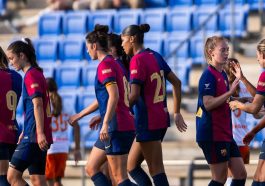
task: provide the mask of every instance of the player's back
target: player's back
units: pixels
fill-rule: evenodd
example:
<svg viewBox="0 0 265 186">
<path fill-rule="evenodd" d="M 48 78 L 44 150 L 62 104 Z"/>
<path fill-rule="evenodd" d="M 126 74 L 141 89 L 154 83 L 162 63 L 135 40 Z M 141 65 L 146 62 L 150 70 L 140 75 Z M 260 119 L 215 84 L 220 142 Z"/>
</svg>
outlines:
<svg viewBox="0 0 265 186">
<path fill-rule="evenodd" d="M 9 143 L 16 143 L 18 128 L 17 122 L 16 119 L 16 109 L 21 95 L 22 87 L 22 77 L 16 72 L 12 70 L 8 69 L 2 70 L 4 69 L 0 69 L 0 80 L 1 78 L 0 85 L 1 89 L 0 90 L 0 111 L 1 109 L 0 116 L 0 142 Z"/>
<path fill-rule="evenodd" d="M 148 129 L 152 130 L 157 129 L 164 128 L 168 127 L 169 123 L 169 117 L 167 109 L 166 98 L 166 76 L 171 70 L 162 58 L 155 52 L 149 49 L 145 49 L 139 53 L 134 56 L 131 60 L 130 65 L 130 78 L 131 83 L 140 84 L 141 88 L 141 96 L 135 107 L 136 122 L 140 124 L 143 129 Z M 148 118 L 145 118 L 147 114 Z"/>
<path fill-rule="evenodd" d="M 110 82 L 116 82 L 118 88 L 119 94 L 119 98 L 115 113 L 112 119 L 111 119 L 109 131 L 115 131 L 113 130 L 124 131 L 130 131 L 134 130 L 134 122 L 133 117 L 130 113 L 129 106 L 129 85 L 127 77 L 126 70 L 122 66 L 119 61 L 115 61 L 112 56 L 107 56 L 99 65 L 97 71 L 97 77 L 98 81 L 96 81 L 96 95 L 99 102 L 100 111 L 102 116 L 104 116 L 106 112 L 107 104 L 109 96 L 105 86 Z"/>
</svg>

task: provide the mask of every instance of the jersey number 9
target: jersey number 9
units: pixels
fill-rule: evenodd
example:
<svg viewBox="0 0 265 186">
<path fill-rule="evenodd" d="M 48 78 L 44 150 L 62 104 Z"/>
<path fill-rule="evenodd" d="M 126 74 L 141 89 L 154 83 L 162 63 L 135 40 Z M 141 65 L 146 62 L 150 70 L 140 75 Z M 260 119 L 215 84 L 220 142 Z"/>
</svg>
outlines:
<svg viewBox="0 0 265 186">
<path fill-rule="evenodd" d="M 12 120 L 15 120 L 16 113 L 17 103 L 17 95 L 15 91 L 11 90 L 7 92 L 6 97 L 7 108 L 11 111 L 13 112 L 12 117 L 11 121 Z"/>
</svg>

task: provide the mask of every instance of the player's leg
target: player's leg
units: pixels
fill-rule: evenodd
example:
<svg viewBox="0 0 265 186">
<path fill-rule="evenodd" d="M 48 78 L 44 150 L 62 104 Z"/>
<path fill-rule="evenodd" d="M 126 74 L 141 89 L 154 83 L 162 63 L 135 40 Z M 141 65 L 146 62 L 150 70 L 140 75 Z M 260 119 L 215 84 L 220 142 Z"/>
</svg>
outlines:
<svg viewBox="0 0 265 186">
<path fill-rule="evenodd" d="M 141 163 L 143 162 L 144 158 L 144 157 L 142 154 L 141 148 L 139 142 L 135 142 L 137 141 L 135 139 L 131 147 L 128 157 L 127 166 L 127 170 L 132 178 L 134 179 L 138 186 L 152 186 L 152 183 L 149 177 L 145 171 L 141 168 Z"/>
<path fill-rule="evenodd" d="M 3 186 L 10 186 L 10 185 L 7 180 L 7 173 L 9 165 L 9 161 L 10 161 L 14 151 L 16 147 L 16 145 L 1 143 L 0 144 L 0 185 Z"/>
<path fill-rule="evenodd" d="M 128 178 L 127 170 L 127 166 L 128 154 L 132 145 L 135 135 L 135 133 L 130 131 L 126 132 L 121 132 L 115 131 L 117 132 L 113 132 L 109 133 L 109 137 L 110 139 L 108 144 L 106 144 L 105 151 L 107 155 L 108 162 L 111 169 L 110 173 L 111 172 L 115 181 L 118 185 L 119 186 L 131 186 L 132 184 L 130 180 Z"/>
<path fill-rule="evenodd" d="M 23 173 L 25 170 L 30 164 L 29 160 L 30 158 L 31 157 L 26 155 L 30 154 L 30 144 L 28 143 L 20 143 L 17 147 L 11 159 L 10 164 L 8 169 L 7 178 L 9 183 L 13 186 L 26 186 L 28 185 L 26 181 L 22 178 Z"/>
<path fill-rule="evenodd" d="M 228 162 L 230 158 L 230 143 L 222 142 L 199 142 L 198 144 L 199 146 L 202 150 L 206 160 L 210 168 L 211 172 L 211 176 L 212 180 L 210 181 L 209 186 L 223 186 L 225 183 L 227 178 L 228 172 Z"/>
<path fill-rule="evenodd" d="M 240 185 L 244 186 L 246 181 L 247 173 L 244 164 L 243 157 L 245 158 L 245 162 L 248 162 L 249 160 L 249 151 L 247 147 L 244 151 L 244 148 L 242 147 L 241 149 L 242 153 L 240 153 L 240 151 L 235 141 L 232 141 L 230 144 L 230 158 L 228 166 L 233 176 L 231 186 L 238 186 L 236 185 L 242 186 Z"/>
<path fill-rule="evenodd" d="M 37 143 L 33 143 L 35 144 L 31 144 L 31 150 L 32 154 L 34 151 L 34 156 L 32 156 L 32 160 L 31 164 L 28 168 L 29 173 L 31 182 L 33 186 L 47 186 L 45 175 L 46 161 L 47 155 L 47 151 L 42 151 L 39 147 Z"/>
<path fill-rule="evenodd" d="M 104 144 L 98 139 L 95 144 L 88 158 L 88 160 L 86 166 L 86 171 L 87 173 L 91 178 L 94 183 L 95 186 L 107 186 L 111 185 L 107 177 L 102 173 L 100 169 L 103 164 L 105 163 L 106 159 L 106 154 L 104 148 Z"/>
<path fill-rule="evenodd" d="M 263 142 L 260 152 L 258 164 L 254 175 L 254 179 L 252 185 L 253 186 L 259 186 L 263 184 L 265 185 L 265 143 Z"/>
<path fill-rule="evenodd" d="M 161 141 L 159 140 L 155 141 L 141 142 L 140 143 L 141 150 L 146 161 L 149 169 L 149 173 L 150 173 L 156 186 L 162 185 L 167 186 L 165 185 L 169 185 L 166 174 L 165 173 L 163 162 L 162 152 Z"/>
</svg>

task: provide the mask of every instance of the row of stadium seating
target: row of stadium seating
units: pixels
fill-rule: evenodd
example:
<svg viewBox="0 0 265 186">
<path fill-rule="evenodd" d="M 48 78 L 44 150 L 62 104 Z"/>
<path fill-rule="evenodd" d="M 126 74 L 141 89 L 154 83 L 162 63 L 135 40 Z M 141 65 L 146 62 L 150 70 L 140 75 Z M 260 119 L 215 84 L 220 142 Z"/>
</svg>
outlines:
<svg viewBox="0 0 265 186">
<path fill-rule="evenodd" d="M 194 5 L 199 6 L 210 5 L 208 4 L 216 5 L 225 1 L 228 2 L 230 2 L 226 0 L 145 0 L 146 6 L 149 7 L 168 7 L 166 6 L 174 7 L 185 6 L 189 6 Z M 259 8 L 259 1 L 261 0 L 234 0 L 234 3 L 237 4 L 241 5 L 245 4 L 249 4 L 251 10 L 258 10 Z M 265 9 L 265 4 L 263 4 L 264 6 Z"/>
<path fill-rule="evenodd" d="M 39 36 L 43 37 L 48 36 L 58 36 L 62 34 L 67 36 L 76 35 L 85 35 L 88 31 L 92 31 L 95 24 L 101 24 L 108 25 L 111 30 L 116 33 L 121 33 L 123 28 L 131 24 L 149 23 L 151 27 L 150 32 L 155 32 L 159 33 L 163 32 L 186 33 L 197 29 L 203 21 L 204 22 L 209 15 L 216 11 L 217 6 L 210 6 L 198 8 L 191 7 L 170 9 L 166 8 L 150 9 L 143 10 L 141 9 L 134 10 L 124 9 L 118 11 L 114 10 L 101 10 L 93 12 L 85 11 L 55 12 L 43 15 L 40 19 L 38 24 Z M 226 8 L 222 9 L 219 13 L 214 15 L 209 21 L 205 27 L 206 31 L 214 32 L 219 31 L 225 36 L 230 36 L 231 18 L 231 11 L 229 5 Z M 249 10 L 248 6 L 237 6 L 235 10 L 235 36 L 242 37 L 246 35 L 247 25 L 247 19 Z"/>
<path fill-rule="evenodd" d="M 4 14 L 6 10 L 7 0 L 0 0 L 0 16 Z"/>
</svg>

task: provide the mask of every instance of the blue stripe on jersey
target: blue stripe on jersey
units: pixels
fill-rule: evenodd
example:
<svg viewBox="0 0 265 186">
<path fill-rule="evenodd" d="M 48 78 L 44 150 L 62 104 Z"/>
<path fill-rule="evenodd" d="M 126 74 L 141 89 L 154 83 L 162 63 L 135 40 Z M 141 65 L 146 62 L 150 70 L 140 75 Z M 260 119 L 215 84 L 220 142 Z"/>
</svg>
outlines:
<svg viewBox="0 0 265 186">
<path fill-rule="evenodd" d="M 265 96 L 265 92 L 259 91 L 255 91 L 257 92 L 255 93 L 260 95 Z"/>
<path fill-rule="evenodd" d="M 136 126 L 136 130 L 147 130 L 148 128 L 148 113 L 147 108 L 145 104 L 145 102 L 143 98 L 145 96 L 140 96 L 137 102 L 138 103 L 134 105 L 133 108 L 135 118 L 135 122 L 136 120 L 138 124 Z M 141 89 L 141 94 L 143 94 L 144 90 L 143 92 Z M 144 87 L 140 88 L 142 89 Z M 145 114 L 142 113 L 147 113 Z"/>
</svg>

